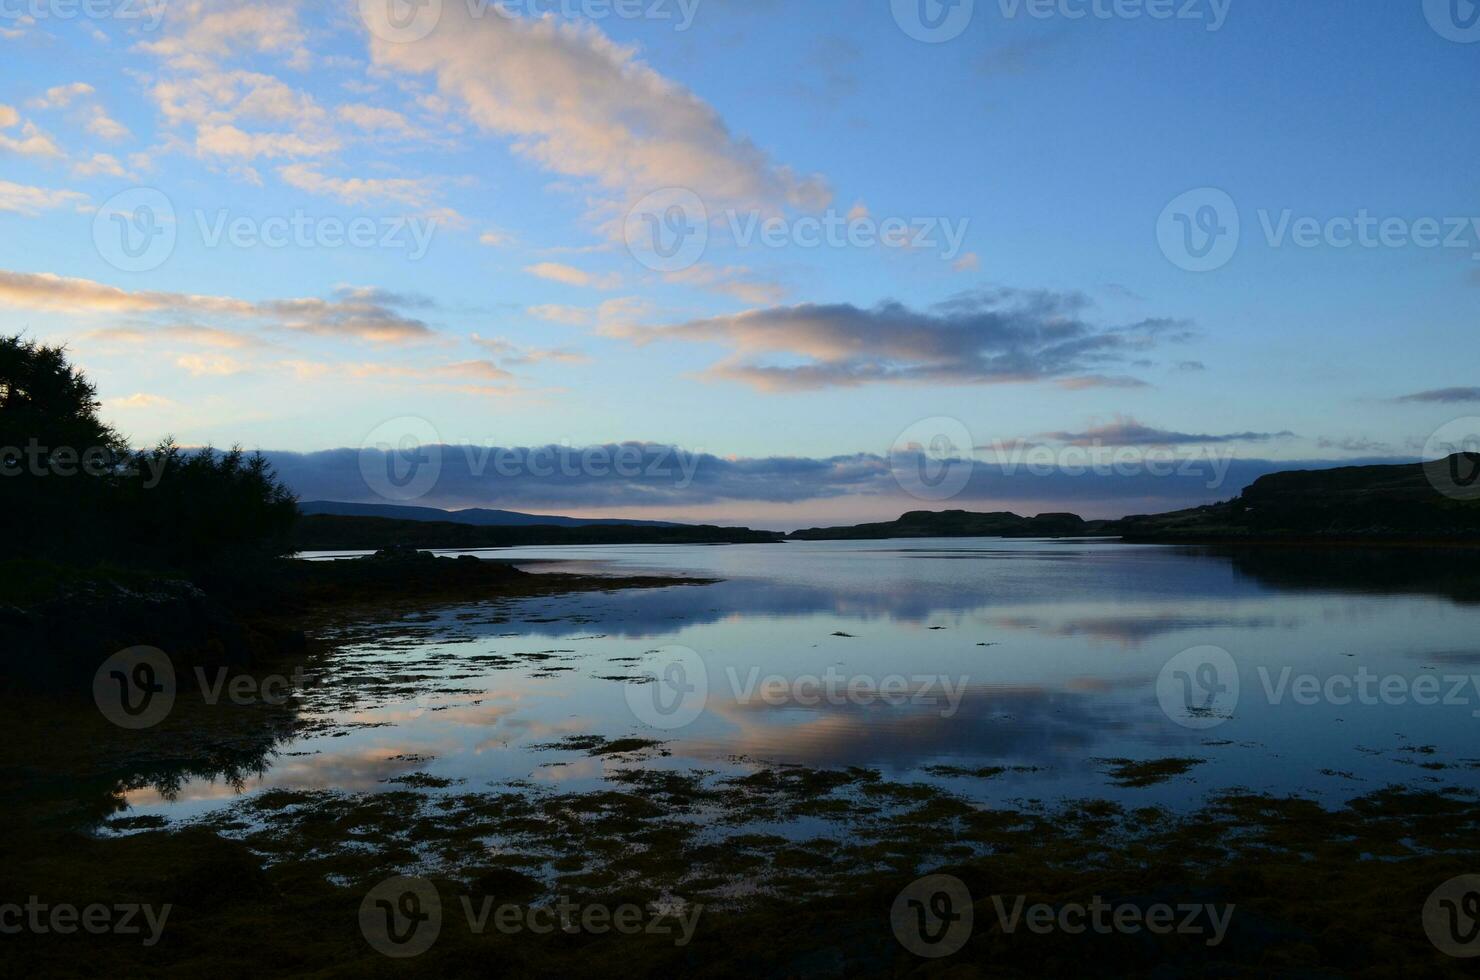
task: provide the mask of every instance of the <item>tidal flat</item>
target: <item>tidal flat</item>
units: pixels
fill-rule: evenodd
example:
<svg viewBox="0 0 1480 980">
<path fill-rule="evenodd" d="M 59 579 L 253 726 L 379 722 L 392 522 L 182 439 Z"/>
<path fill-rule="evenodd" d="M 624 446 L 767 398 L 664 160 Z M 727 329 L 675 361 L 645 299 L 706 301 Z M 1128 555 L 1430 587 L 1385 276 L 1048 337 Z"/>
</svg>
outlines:
<svg viewBox="0 0 1480 980">
<path fill-rule="evenodd" d="M 561 574 L 513 594 L 335 605 L 312 613 L 304 655 L 263 669 L 295 678 L 284 700 L 208 703 L 200 691 L 181 691 L 168 718 L 148 731 L 121 732 L 89 705 L 31 696 L 8 705 L 3 894 L 75 903 L 171 905 L 170 921 L 153 947 L 133 937 L 29 933 L 0 944 L 7 968 L 45 962 L 85 973 L 101 951 L 117 975 L 392 974 L 399 966 L 366 942 L 358 914 L 367 893 L 396 875 L 426 880 L 441 899 L 442 930 L 415 970 L 458 975 L 835 974 L 1096 972 L 1112 957 L 1124 972 L 1368 974 L 1460 971 L 1426 936 L 1422 911 L 1437 886 L 1480 865 L 1480 763 L 1463 740 L 1469 708 L 1267 703 L 1256 677 L 1231 715 L 1188 729 L 1159 712 L 1153 666 L 1218 630 L 1246 667 L 1318 657 L 1332 671 L 1387 644 L 1388 663 L 1452 669 L 1466 650 L 1408 627 L 1405 642 L 1387 625 L 1437 611 L 1445 631 L 1469 622 L 1474 607 L 1448 595 L 1353 591 L 1328 579 L 1270 584 L 1222 560 L 1164 550 L 1070 545 L 967 549 L 914 544 L 887 556 L 890 575 L 848 580 L 854 557 L 821 545 L 792 576 L 748 571 L 743 548 L 682 553 L 683 571 L 650 551 L 599 567 L 572 559 L 539 568 Z M 738 694 L 729 668 L 750 662 L 775 675 L 825 677 L 830 666 L 855 674 L 967 678 L 954 711 L 939 697 L 804 702 Z M 890 912 L 903 888 L 938 872 L 970 888 L 976 926 L 955 956 L 928 962 L 900 946 Z M 1003 909 L 1180 906 L 1229 908 L 1226 934 L 1033 931 Z M 687 724 L 663 728 L 637 711 L 662 683 L 653 657 L 676 646 L 696 651 L 709 669 L 705 711 Z M 474 914 L 489 905 L 529 910 L 635 907 L 662 929 L 502 931 Z M 1045 601 L 1021 588 L 1022 577 L 1104 576 L 1112 570 L 1116 603 Z M 950 590 L 932 575 L 950 564 Z"/>
</svg>

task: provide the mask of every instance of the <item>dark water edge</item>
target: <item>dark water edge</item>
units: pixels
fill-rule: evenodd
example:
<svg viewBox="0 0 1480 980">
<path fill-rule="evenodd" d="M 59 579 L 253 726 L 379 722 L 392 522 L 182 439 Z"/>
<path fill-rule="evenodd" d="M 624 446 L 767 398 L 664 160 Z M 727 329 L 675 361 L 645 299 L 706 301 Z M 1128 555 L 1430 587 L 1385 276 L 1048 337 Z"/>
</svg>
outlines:
<svg viewBox="0 0 1480 980">
<path fill-rule="evenodd" d="M 168 926 L 153 947 L 136 936 L 35 933 L 0 937 L 0 963 L 19 974 L 82 975 L 104 966 L 112 975 L 576 975 L 896 975 L 915 971 L 1036 975 L 1072 970 L 1093 975 L 1392 975 L 1419 972 L 1457 975 L 1467 963 L 1437 951 L 1425 930 L 1424 907 L 1441 883 L 1480 870 L 1480 793 L 1450 782 L 1450 769 L 1425 770 L 1410 785 L 1375 787 L 1340 807 L 1295 795 L 1219 792 L 1182 809 L 1091 797 L 1040 805 L 985 806 L 963 786 L 1002 775 L 983 771 L 942 772 L 933 783 L 891 777 L 875 769 L 763 765 L 744 775 L 672 766 L 661 741 L 588 739 L 562 749 L 614 761 L 599 789 L 512 786 L 491 792 L 412 773 L 374 793 L 271 789 L 178 830 L 121 810 L 127 791 L 146 787 L 164 796 L 190 778 L 213 777 L 228 792 L 263 771 L 275 751 L 301 732 L 300 700 L 208 710 L 187 698 L 166 724 L 145 733 L 122 732 L 74 701 L 36 694 L 4 704 L 6 833 L 0 836 L 0 902 L 172 905 Z M 1290 555 L 1281 561 L 1264 551 L 1228 556 L 1243 573 L 1263 580 L 1375 594 L 1410 592 L 1473 603 L 1473 580 L 1463 565 Z M 1021 896 L 1027 904 L 1232 905 L 1227 934 L 1213 946 L 1205 934 L 1005 930 L 994 897 L 1010 905 Z M 692 939 L 680 946 L 672 935 L 472 931 L 463 915 L 463 900 L 541 908 L 560 902 L 683 909 L 698 915 Z M 388 877 L 410 871 L 430 879 L 443 904 L 443 927 L 434 946 L 407 964 L 388 959 L 366 942 L 358 913 L 368 892 Z M 920 959 L 900 945 L 890 919 L 897 895 L 924 874 L 954 875 L 970 890 L 976 926 L 960 951 L 939 961 Z M 1105 760 L 1106 773 L 1122 785 L 1165 785 L 1196 760 Z M 802 836 L 768 830 L 783 824 L 815 828 Z"/>
</svg>

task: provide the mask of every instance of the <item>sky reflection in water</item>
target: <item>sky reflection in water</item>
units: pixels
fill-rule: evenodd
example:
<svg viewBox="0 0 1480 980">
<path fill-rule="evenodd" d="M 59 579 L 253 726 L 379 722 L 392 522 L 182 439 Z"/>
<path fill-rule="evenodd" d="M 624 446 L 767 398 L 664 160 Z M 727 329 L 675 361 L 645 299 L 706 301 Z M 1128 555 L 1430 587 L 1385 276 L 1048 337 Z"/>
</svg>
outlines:
<svg viewBox="0 0 1480 980">
<path fill-rule="evenodd" d="M 983 801 L 1098 797 L 1192 807 L 1210 791 L 1236 786 L 1341 799 L 1394 782 L 1472 785 L 1480 781 L 1471 765 L 1480 691 L 1466 683 L 1461 704 L 1301 704 L 1267 695 L 1285 668 L 1322 679 L 1367 671 L 1404 678 L 1468 676 L 1480 661 L 1480 616 L 1461 553 L 1415 556 L 1222 554 L 1097 542 L 958 539 L 707 547 L 524 548 L 497 552 L 499 558 L 563 560 L 531 571 L 663 571 L 723 577 L 719 584 L 532 600 L 501 611 L 478 605 L 453 607 L 361 635 L 337 652 L 306 706 L 324 722 L 321 732 L 280 746 L 264 777 L 246 786 L 373 791 L 400 787 L 390 780 L 415 771 L 460 781 L 458 792 L 521 779 L 557 788 L 590 789 L 608 767 L 635 763 L 540 747 L 570 735 L 664 738 L 667 755 L 636 764 L 729 771 L 762 762 L 878 768 L 892 778 L 935 780 Z M 1242 693 L 1232 719 L 1201 732 L 1176 724 L 1159 708 L 1155 681 L 1169 657 L 1201 644 L 1226 648 L 1238 662 Z M 669 732 L 648 727 L 630 709 L 625 693 L 647 652 L 671 645 L 693 648 L 708 668 L 708 707 L 694 723 Z M 758 677 L 823 675 L 830 670 L 843 677 L 943 677 L 962 694 L 954 712 L 944 698 L 773 704 L 740 695 Z M 1104 758 L 1153 759 L 1187 755 L 1206 760 L 1189 774 L 1147 789 L 1118 788 L 1107 776 Z M 199 813 L 232 797 L 224 787 L 194 780 L 169 803 L 148 789 L 129 794 L 137 812 Z M 992 778 L 944 777 L 926 768 L 1009 767 Z"/>
</svg>

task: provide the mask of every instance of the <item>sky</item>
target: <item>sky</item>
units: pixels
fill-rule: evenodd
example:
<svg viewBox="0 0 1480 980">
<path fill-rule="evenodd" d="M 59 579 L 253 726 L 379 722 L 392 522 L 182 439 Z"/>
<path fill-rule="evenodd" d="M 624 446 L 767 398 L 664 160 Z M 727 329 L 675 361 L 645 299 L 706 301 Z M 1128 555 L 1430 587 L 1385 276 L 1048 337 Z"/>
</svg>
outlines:
<svg viewBox="0 0 1480 980">
<path fill-rule="evenodd" d="M 67 346 L 99 390 L 104 416 L 139 446 L 160 440 L 264 450 L 302 497 L 802 527 L 953 507 L 1114 516 L 1229 498 L 1255 476 L 1282 468 L 1429 457 L 1480 435 L 1475 312 L 1480 296 L 1479 128 L 1480 8 L 1466 0 L 954 0 L 246 0 L 0 0 L 0 328 Z"/>
</svg>

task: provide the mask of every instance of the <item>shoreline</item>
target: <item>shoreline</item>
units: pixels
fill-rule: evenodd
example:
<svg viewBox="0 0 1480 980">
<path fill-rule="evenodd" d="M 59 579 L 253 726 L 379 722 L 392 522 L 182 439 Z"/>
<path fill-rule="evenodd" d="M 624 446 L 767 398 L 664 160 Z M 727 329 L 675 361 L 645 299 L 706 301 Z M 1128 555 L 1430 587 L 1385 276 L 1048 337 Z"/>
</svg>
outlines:
<svg viewBox="0 0 1480 980">
<path fill-rule="evenodd" d="M 1186 812 L 1087 795 L 1042 805 L 900 777 L 876 767 L 816 768 L 759 763 L 748 773 L 718 775 L 666 766 L 660 741 L 574 737 L 558 747 L 576 761 L 617 762 L 594 789 L 575 791 L 524 780 L 478 785 L 411 772 L 367 792 L 265 789 L 195 819 L 171 823 L 98 809 L 95 824 L 126 832 L 105 837 L 46 814 L 4 840 L 0 895 L 45 895 L 51 902 L 168 903 L 174 910 L 159 946 L 145 947 L 125 937 L 24 936 L 0 945 L 0 961 L 16 969 L 82 972 L 102 954 L 118 976 L 239 971 L 243 962 L 265 975 L 364 975 L 394 969 L 360 932 L 359 908 L 371 889 L 395 874 L 427 879 L 443 904 L 443 933 L 414 969 L 457 976 L 470 963 L 498 962 L 512 975 L 589 975 L 593 959 L 607 976 L 671 976 L 704 962 L 713 975 L 895 975 L 921 967 L 891 931 L 890 909 L 902 891 L 926 874 L 949 874 L 970 888 L 976 925 L 949 967 L 1035 975 L 1103 971 L 1108 961 L 1135 975 L 1212 966 L 1230 975 L 1313 972 L 1461 974 L 1464 962 L 1446 959 L 1430 945 L 1421 921 L 1426 898 L 1441 883 L 1480 865 L 1480 793 L 1452 786 L 1387 784 L 1333 806 L 1310 796 L 1188 789 L 1198 802 Z M 456 603 L 707 583 L 712 579 L 520 573 L 496 562 L 416 556 L 312 571 L 290 566 L 315 582 L 282 583 L 302 604 L 304 628 Z M 117 733 L 91 711 L 93 732 L 55 716 L 84 747 L 74 764 L 97 770 L 105 748 L 119 768 L 104 768 L 98 789 L 168 785 L 180 773 L 150 771 L 147 759 L 188 760 L 225 785 L 299 729 L 292 704 L 276 712 L 238 707 L 149 734 Z M 681 900 L 702 907 L 689 943 L 653 935 L 473 932 L 464 922 L 463 903 L 546 909 L 563 901 L 644 908 Z M 1231 909 L 1226 942 L 1201 935 L 1066 934 L 1005 927 L 994 898 L 1010 907 L 1020 900 L 1057 909 L 1101 901 L 1136 909 L 1189 902 Z M 1184 778 L 1180 759 L 1122 760 L 1113 778 L 1135 789 Z M 16 759 L 57 738 L 41 727 L 12 745 Z M 222 770 L 223 744 L 244 750 L 236 770 Z M 829 832 L 789 835 L 778 828 L 820 824 Z M 402 566 L 432 561 L 425 579 Z"/>
<path fill-rule="evenodd" d="M 11 837 L 3 880 L 5 894 L 171 904 L 171 928 L 153 949 L 109 937 L 24 936 L 0 945 L 0 963 L 80 967 L 105 949 L 118 976 L 254 962 L 258 973 L 348 975 L 388 965 L 361 935 L 356 910 L 368 890 L 397 873 L 425 880 L 442 901 L 444 932 L 416 966 L 436 972 L 480 953 L 499 957 L 514 973 L 568 970 L 593 952 L 608 958 L 606 976 L 667 976 L 702 957 L 716 975 L 825 972 L 880 977 L 919 965 L 890 932 L 890 907 L 898 894 L 926 874 L 948 874 L 967 886 L 975 905 L 975 926 L 950 965 L 1033 972 L 1100 969 L 1108 955 L 1134 975 L 1212 958 L 1233 975 L 1345 970 L 1379 977 L 1425 969 L 1458 976 L 1465 963 L 1444 958 L 1430 946 L 1421 923 L 1425 899 L 1438 885 L 1480 863 L 1480 803 L 1473 792 L 1384 787 L 1336 807 L 1301 798 L 1230 792 L 1208 798 L 1186 815 L 1085 797 L 1038 809 L 992 808 L 926 785 L 886 779 L 874 771 L 765 766 L 748 775 L 708 783 L 690 773 L 650 768 L 620 769 L 601 790 L 579 793 L 460 790 L 431 796 L 403 788 L 368 794 L 267 791 L 212 817 L 169 828 L 143 826 L 124 836 L 96 838 L 49 827 Z M 463 923 L 460 910 L 489 900 L 525 911 L 571 904 L 680 904 L 695 913 L 691 941 L 679 946 L 670 937 L 474 932 Z M 1227 909 L 1227 943 L 1199 934 L 1067 934 L 1006 927 L 999 910 L 1019 900 L 1055 907 L 1102 902 L 1139 909 L 1192 902 Z M 841 839 L 737 833 L 718 843 L 704 836 L 706 820 L 821 820 L 846 830 Z M 417 853 L 443 855 L 427 866 Z"/>
</svg>

